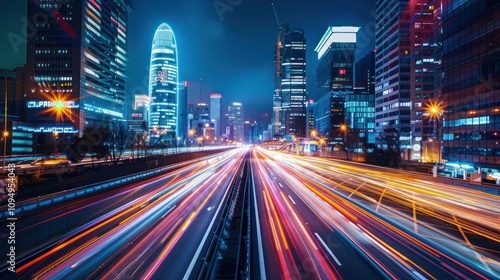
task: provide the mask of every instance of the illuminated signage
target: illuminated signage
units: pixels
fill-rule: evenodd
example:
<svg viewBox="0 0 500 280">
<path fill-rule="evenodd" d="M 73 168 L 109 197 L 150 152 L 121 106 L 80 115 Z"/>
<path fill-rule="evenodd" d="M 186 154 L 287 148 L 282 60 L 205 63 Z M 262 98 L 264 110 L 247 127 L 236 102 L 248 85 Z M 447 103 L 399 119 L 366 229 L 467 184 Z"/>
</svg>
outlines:
<svg viewBox="0 0 500 280">
<path fill-rule="evenodd" d="M 73 101 L 35 101 L 31 100 L 33 101 L 27 101 L 27 108 L 50 108 L 54 107 L 63 108 L 79 108 L 79 104 L 77 102 Z"/>
<path fill-rule="evenodd" d="M 142 118 L 143 117 L 142 113 L 132 113 L 132 118 Z"/>
<path fill-rule="evenodd" d="M 74 134 L 79 132 L 76 128 L 72 127 L 67 127 L 56 126 L 52 127 L 35 127 L 33 130 L 33 132 L 42 133 L 53 133 L 57 132 L 58 133 L 65 133 Z"/>
</svg>

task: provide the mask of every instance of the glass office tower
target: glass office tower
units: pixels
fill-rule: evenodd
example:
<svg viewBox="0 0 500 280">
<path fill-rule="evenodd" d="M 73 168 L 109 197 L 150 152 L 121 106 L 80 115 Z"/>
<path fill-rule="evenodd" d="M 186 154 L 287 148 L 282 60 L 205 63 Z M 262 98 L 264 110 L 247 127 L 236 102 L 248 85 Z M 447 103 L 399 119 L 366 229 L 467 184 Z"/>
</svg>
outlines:
<svg viewBox="0 0 500 280">
<path fill-rule="evenodd" d="M 304 36 L 304 30 L 300 28 L 285 29 L 284 42 L 281 55 L 281 83 L 280 87 L 282 100 L 281 107 L 282 115 L 284 115 L 285 131 L 285 135 L 294 135 L 300 137 L 306 137 L 306 122 L 305 118 L 306 114 L 306 40 Z"/>
<path fill-rule="evenodd" d="M 152 138 L 159 138 L 162 143 L 172 143 L 176 138 L 177 114 L 178 75 L 178 59 L 176 39 L 170 26 L 163 22 L 157 29 L 154 36 L 152 46 L 150 65 L 149 94 L 151 98 L 149 127 Z"/>
<path fill-rule="evenodd" d="M 214 123 L 214 133 L 215 137 L 220 137 L 221 135 L 220 129 L 221 125 L 221 103 L 222 95 L 218 93 L 213 93 L 209 95 L 210 99 L 210 109 L 209 107 L 211 121 Z"/>
<path fill-rule="evenodd" d="M 315 50 L 318 54 L 317 81 L 318 88 L 316 97 L 317 105 L 315 114 L 317 130 L 320 135 L 325 136 L 332 140 L 341 140 L 343 133 L 339 129 L 345 123 L 344 114 L 344 101 L 345 95 L 352 93 L 354 85 L 354 54 L 356 50 L 356 34 L 359 30 L 359 27 L 347 26 L 335 26 L 329 27 L 316 47 Z"/>
<path fill-rule="evenodd" d="M 124 120 L 126 104 L 125 88 L 127 60 L 128 23 L 132 0 L 100 1 L 87 0 L 79 1 L 70 0 L 64 1 L 49 0 L 51 1 L 27 1 L 27 17 L 35 20 L 28 28 L 26 65 L 24 71 L 26 78 L 23 84 L 26 98 L 26 116 L 28 120 L 34 122 L 33 131 L 43 138 L 43 134 L 51 135 L 57 132 L 62 139 L 71 138 L 77 133 L 81 133 L 86 126 L 106 126 L 113 121 Z"/>
<path fill-rule="evenodd" d="M 443 1 L 442 35 L 443 49 L 443 88 L 442 92 L 444 105 L 443 152 L 443 158 L 449 163 L 464 165 L 474 165 L 487 169 L 500 170 L 500 21 L 499 16 L 500 2 L 496 1 L 470 0 L 472 1 Z"/>
</svg>

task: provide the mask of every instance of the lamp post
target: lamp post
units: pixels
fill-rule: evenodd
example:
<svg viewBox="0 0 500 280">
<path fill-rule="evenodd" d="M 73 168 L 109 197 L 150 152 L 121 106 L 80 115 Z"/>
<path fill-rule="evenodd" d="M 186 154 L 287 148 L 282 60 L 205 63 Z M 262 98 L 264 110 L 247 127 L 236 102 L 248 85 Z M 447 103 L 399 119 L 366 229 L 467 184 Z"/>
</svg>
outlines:
<svg viewBox="0 0 500 280">
<path fill-rule="evenodd" d="M 57 132 L 52 133 L 54 134 L 54 154 L 57 154 L 58 152 L 58 139 L 59 133 Z"/>
<path fill-rule="evenodd" d="M 343 144 L 344 150 L 346 154 L 346 159 L 348 159 L 347 156 L 347 145 L 346 141 L 347 137 L 347 132 L 348 128 L 347 125 L 344 124 L 340 126 L 341 131 L 345 132 L 344 133 L 343 138 Z M 339 157 L 340 159 L 340 154 Z"/>
<path fill-rule="evenodd" d="M 312 138 L 316 138 L 317 134 L 317 131 L 316 130 L 312 130 L 311 132 L 311 136 Z"/>
<path fill-rule="evenodd" d="M 441 163 L 442 143 L 441 144 L 440 130 L 442 130 L 442 122 L 441 120 L 443 112 L 444 107 L 442 101 L 432 101 L 432 100 L 427 104 L 427 112 L 432 120 L 434 120 L 434 126 L 436 135 L 436 139 L 438 143 L 438 156 L 437 163 Z M 437 126 L 440 125 L 441 127 Z"/>
<path fill-rule="evenodd" d="M 6 158 L 7 142 L 7 138 L 9 134 L 7 130 L 7 113 L 8 93 L 8 82 L 7 77 L 3 71 L 2 71 L 5 81 L 5 92 L 4 111 L 4 130 L 3 134 L 4 146 L 3 159 L 2 174 L 4 179 L 5 177 L 5 168 Z"/>
</svg>

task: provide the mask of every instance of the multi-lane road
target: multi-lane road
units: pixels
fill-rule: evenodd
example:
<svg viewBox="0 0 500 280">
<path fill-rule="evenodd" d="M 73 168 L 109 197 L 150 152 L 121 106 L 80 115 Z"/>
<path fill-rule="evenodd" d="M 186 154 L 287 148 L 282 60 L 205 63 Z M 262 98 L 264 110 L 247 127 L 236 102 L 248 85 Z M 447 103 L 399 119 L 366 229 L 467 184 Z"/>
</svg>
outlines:
<svg viewBox="0 0 500 280">
<path fill-rule="evenodd" d="M 350 279 L 392 278 L 397 279 L 491 279 L 500 277 L 500 229 L 499 224 L 500 204 L 498 197 L 462 188 L 453 187 L 426 180 L 425 176 L 411 176 L 402 172 L 360 164 L 312 157 L 300 157 L 255 149 L 252 156 L 255 181 L 255 195 L 258 206 L 262 231 L 264 264 L 272 266 L 263 273 L 271 280 L 283 275 L 288 278 L 330 279 L 336 277 Z"/>
<path fill-rule="evenodd" d="M 203 263 L 209 242 L 215 233 L 214 229 L 222 215 L 222 209 L 228 205 L 231 190 L 245 163 L 249 160 L 249 174 L 247 190 L 250 197 L 248 213 L 251 226 L 250 241 L 250 273 L 246 275 L 254 279 L 500 279 L 500 202 L 497 196 L 438 183 L 427 176 L 410 176 L 404 172 L 356 163 L 313 157 L 302 157 L 256 148 L 240 148 L 190 164 L 159 176 L 74 201 L 68 201 L 19 217 L 16 231 L 20 257 L 16 266 L 18 277 L 30 279 L 196 279 Z M 52 236 L 42 244 L 33 240 L 38 233 Z M 10 272 L 3 270 L 0 278 L 7 277 Z"/>
</svg>

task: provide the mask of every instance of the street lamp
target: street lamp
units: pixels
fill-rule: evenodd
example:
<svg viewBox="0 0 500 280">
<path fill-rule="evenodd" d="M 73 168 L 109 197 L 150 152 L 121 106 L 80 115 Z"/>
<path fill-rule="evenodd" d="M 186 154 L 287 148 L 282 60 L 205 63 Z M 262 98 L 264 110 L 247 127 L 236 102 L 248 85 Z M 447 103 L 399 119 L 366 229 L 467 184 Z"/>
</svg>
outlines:
<svg viewBox="0 0 500 280">
<path fill-rule="evenodd" d="M 343 138 L 343 144 L 344 150 L 346 153 L 346 159 L 348 159 L 347 156 L 347 142 L 346 144 L 347 134 L 348 126 L 344 124 L 340 126 L 341 131 L 345 132 L 344 133 Z M 340 158 L 340 155 L 339 156 Z"/>
<path fill-rule="evenodd" d="M 7 113 L 8 93 L 8 82 L 7 77 L 3 71 L 1 72 L 3 73 L 5 80 L 5 92 L 4 111 L 4 130 L 3 134 L 4 146 L 3 160 L 3 164 L 2 173 L 4 179 L 5 177 L 5 166 L 6 158 L 7 142 L 7 138 L 9 134 L 7 130 Z"/>
<path fill-rule="evenodd" d="M 58 152 L 58 138 L 59 134 L 56 130 L 53 134 L 54 134 L 54 153 L 57 154 Z"/>
<path fill-rule="evenodd" d="M 3 161 L 2 175 L 5 176 L 5 172 L 4 169 L 5 171 L 6 154 L 6 148 L 7 138 L 9 134 L 8 131 L 5 130 L 3 133 L 4 148 Z"/>
<path fill-rule="evenodd" d="M 426 102 L 427 107 L 426 112 L 427 110 L 428 115 L 431 120 L 434 120 L 434 129 L 436 134 L 436 138 L 439 146 L 438 147 L 438 157 L 437 162 L 441 164 L 442 143 L 440 135 L 440 130 L 442 130 L 442 124 L 441 119 L 443 115 L 444 106 L 442 101 L 438 100 L 430 100 L 427 104 Z M 441 127 L 437 127 L 436 120 L 440 126 Z"/>
</svg>

